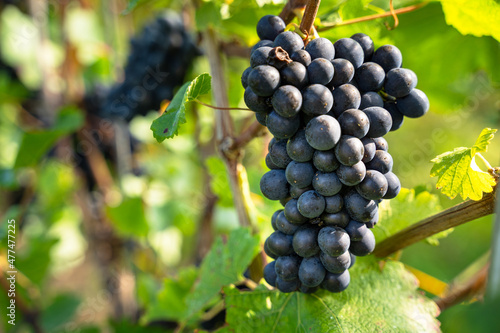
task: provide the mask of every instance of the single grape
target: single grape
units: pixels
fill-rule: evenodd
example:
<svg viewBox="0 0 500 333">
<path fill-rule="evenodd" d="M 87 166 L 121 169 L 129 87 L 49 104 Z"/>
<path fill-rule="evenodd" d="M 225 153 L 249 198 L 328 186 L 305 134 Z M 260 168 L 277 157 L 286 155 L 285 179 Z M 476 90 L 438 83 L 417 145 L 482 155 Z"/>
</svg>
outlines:
<svg viewBox="0 0 500 333">
<path fill-rule="evenodd" d="M 281 116 L 287 118 L 295 117 L 300 110 L 302 105 L 302 95 L 300 91 L 295 87 L 291 85 L 283 85 L 276 90 L 273 95 L 271 101 L 273 107 L 275 112 Z"/>
<path fill-rule="evenodd" d="M 272 162 L 277 166 L 282 169 L 285 169 L 290 162 L 292 161 L 290 157 L 288 156 L 287 151 L 286 144 L 287 146 L 287 140 L 278 140 L 270 147 L 269 151 L 269 155 Z"/>
<path fill-rule="evenodd" d="M 308 257 L 303 259 L 300 265 L 298 274 L 300 282 L 304 285 L 310 287 L 315 287 L 320 285 L 324 279 L 326 271 L 322 264 L 320 260 L 317 256 L 312 257 Z"/>
<path fill-rule="evenodd" d="M 309 220 L 301 214 L 300 213 L 297 206 L 297 199 L 293 198 L 287 202 L 284 208 L 284 214 L 286 218 L 289 222 L 294 224 L 299 225 L 303 224 Z"/>
<path fill-rule="evenodd" d="M 316 292 L 319 288 L 319 286 L 315 287 L 308 287 L 304 285 L 301 285 L 299 289 L 299 290 L 301 293 L 310 294 Z"/>
<path fill-rule="evenodd" d="M 328 173 L 317 171 L 312 180 L 312 184 L 315 191 L 324 196 L 332 196 L 340 192 L 342 188 L 342 184 L 339 179 L 336 173 L 332 172 Z"/>
<path fill-rule="evenodd" d="M 375 238 L 372 231 L 368 229 L 367 229 L 365 234 L 362 236 L 361 240 L 352 242 L 350 244 L 349 251 L 353 254 L 357 256 L 365 256 L 371 253 L 375 248 L 376 243 L 375 242 Z"/>
<path fill-rule="evenodd" d="M 373 55 L 371 62 L 372 61 L 378 64 L 383 68 L 386 73 L 392 69 L 401 67 L 402 61 L 402 55 L 400 51 L 396 46 L 392 45 L 385 45 L 378 48 Z"/>
<path fill-rule="evenodd" d="M 285 207 L 286 203 L 292 199 L 289 195 L 287 198 L 281 199 L 279 201 L 282 206 Z"/>
<path fill-rule="evenodd" d="M 332 273 L 339 274 L 345 271 L 350 267 L 351 263 L 351 254 L 347 251 L 340 255 L 335 257 L 327 254 L 322 251 L 320 255 L 320 259 L 324 267 L 328 272 Z"/>
<path fill-rule="evenodd" d="M 372 40 L 368 35 L 361 33 L 357 33 L 351 36 L 351 38 L 357 42 L 359 43 L 363 50 L 364 56 L 364 60 L 365 62 L 370 61 L 371 57 L 373 56 L 374 50 L 374 44 Z"/>
<path fill-rule="evenodd" d="M 266 166 L 270 169 L 278 169 L 280 168 L 273 163 L 269 154 L 266 154 L 265 161 Z"/>
<path fill-rule="evenodd" d="M 388 143 L 385 138 L 381 137 L 375 137 L 371 139 L 374 141 L 374 142 L 376 146 L 376 150 L 382 150 L 387 152 L 389 148 L 388 145 Z"/>
<path fill-rule="evenodd" d="M 323 281 L 321 284 L 321 288 L 331 292 L 336 293 L 344 291 L 349 286 L 350 280 L 350 275 L 348 269 L 343 272 L 338 274 L 327 272 Z"/>
<path fill-rule="evenodd" d="M 297 205 L 300 213 L 304 216 L 311 219 L 318 217 L 322 214 L 325 208 L 325 198 L 315 191 L 311 190 L 304 193 L 299 197 Z"/>
<path fill-rule="evenodd" d="M 245 103 L 249 109 L 258 113 L 266 113 L 270 111 L 272 109 L 269 102 L 268 103 L 268 98 L 256 95 L 250 87 L 246 87 L 244 94 L 244 99 Z"/>
<path fill-rule="evenodd" d="M 308 75 L 310 84 L 319 84 L 326 85 L 332 80 L 334 73 L 334 69 L 333 64 L 329 60 L 322 58 L 315 58 L 307 68 Z"/>
<path fill-rule="evenodd" d="M 280 85 L 280 75 L 279 71 L 275 68 L 271 66 L 267 65 L 261 65 L 255 67 L 250 73 L 247 79 L 248 85 L 256 95 L 266 97 L 271 96 L 274 92 Z"/>
<path fill-rule="evenodd" d="M 289 184 L 301 188 L 303 188 L 311 185 L 314 175 L 314 169 L 312 163 L 308 162 L 299 162 L 293 161 L 288 164 L 286 171 L 286 178 Z"/>
<path fill-rule="evenodd" d="M 355 75 L 355 79 L 357 83 L 360 90 L 364 92 L 369 91 L 378 91 L 384 86 L 385 74 L 384 69 L 379 65 L 373 62 L 366 62 L 359 67 L 356 71 Z"/>
<path fill-rule="evenodd" d="M 361 140 L 364 146 L 364 155 L 362 161 L 364 163 L 366 163 L 372 160 L 375 155 L 376 149 L 376 145 L 373 139 L 371 138 L 365 137 L 361 139 Z"/>
<path fill-rule="evenodd" d="M 281 256 L 276 259 L 275 270 L 278 277 L 285 281 L 293 280 L 298 278 L 298 272 L 300 265 L 301 260 L 299 256 L 293 255 L 289 255 L 287 256 Z"/>
<path fill-rule="evenodd" d="M 318 150 L 329 150 L 335 147 L 335 145 L 339 142 L 340 138 L 341 131 L 340 126 L 337 120 L 331 116 L 327 115 L 322 115 L 312 119 L 306 126 L 306 139 L 309 144 L 314 148 Z"/>
<path fill-rule="evenodd" d="M 323 213 L 321 217 L 321 219 L 324 223 L 325 225 L 330 226 L 334 226 L 342 228 L 345 228 L 348 224 L 350 220 L 350 216 L 348 214 L 345 210 L 341 210 L 340 212 L 334 213 Z"/>
<path fill-rule="evenodd" d="M 348 234 L 350 238 L 351 242 L 354 241 L 360 241 L 367 231 L 368 230 L 365 224 L 365 223 L 360 222 L 353 220 L 351 220 L 345 228 L 345 230 Z"/>
<path fill-rule="evenodd" d="M 272 40 L 263 39 L 265 40 L 261 40 L 254 45 L 251 50 L 251 54 L 257 49 L 261 47 L 267 46 L 270 47 L 274 47 L 274 41 Z"/>
<path fill-rule="evenodd" d="M 273 48 L 268 46 L 264 46 L 259 48 L 252 52 L 250 59 L 250 66 L 253 68 L 260 65 L 267 65 L 268 63 L 268 58 L 270 53 Z"/>
<path fill-rule="evenodd" d="M 360 183 L 364 178 L 366 174 L 366 165 L 361 161 L 352 166 L 341 165 L 336 171 L 340 181 L 347 186 L 354 186 Z"/>
<path fill-rule="evenodd" d="M 337 87 L 341 85 L 349 83 L 353 79 L 355 71 L 354 66 L 348 60 L 339 58 L 332 60 L 332 64 L 334 69 L 333 77 L 329 85 L 331 87 Z"/>
<path fill-rule="evenodd" d="M 318 244 L 321 250 L 325 253 L 331 256 L 338 256 L 347 251 L 350 244 L 350 240 L 348 234 L 342 228 L 338 227 L 326 226 L 321 229 L 318 235 Z"/>
<path fill-rule="evenodd" d="M 310 161 L 313 157 L 315 150 L 308 143 L 305 136 L 305 130 L 299 130 L 293 137 L 289 139 L 286 146 L 289 157 L 295 161 L 300 162 L 306 162 Z"/>
<path fill-rule="evenodd" d="M 370 107 L 363 110 L 368 117 L 370 122 L 370 127 L 367 136 L 372 137 L 381 137 L 388 133 L 392 126 L 392 118 L 389 112 L 383 108 L 379 107 Z"/>
<path fill-rule="evenodd" d="M 362 222 L 368 222 L 376 215 L 378 211 L 378 207 L 375 201 L 365 199 L 354 190 L 351 190 L 344 198 L 345 206 L 351 218 L 357 221 Z"/>
<path fill-rule="evenodd" d="M 333 105 L 334 100 L 332 94 L 328 88 L 322 85 L 318 84 L 313 84 L 306 87 L 302 92 L 303 100 L 302 107 L 302 111 L 307 114 L 312 115 L 323 115 L 329 112 Z"/>
<path fill-rule="evenodd" d="M 363 138 L 368 132 L 370 125 L 369 120 L 367 116 L 363 111 L 356 109 L 349 109 L 343 112 L 342 112 L 338 119 L 341 128 L 342 134 L 347 134 L 359 138 Z"/>
<path fill-rule="evenodd" d="M 342 164 L 348 166 L 352 166 L 356 164 L 361 161 L 364 155 L 364 146 L 361 140 L 356 137 L 348 135 L 342 135 L 338 143 L 335 148 L 335 155 L 338 161 Z"/>
<path fill-rule="evenodd" d="M 363 109 L 375 106 L 382 107 L 384 107 L 384 102 L 381 96 L 377 93 L 372 91 L 364 92 L 361 96 L 361 103 L 359 107 L 361 109 Z"/>
<path fill-rule="evenodd" d="M 272 258 L 275 259 L 279 256 L 278 255 L 272 251 L 270 250 L 269 245 L 269 238 L 267 238 L 264 243 L 264 251 L 267 256 Z"/>
<path fill-rule="evenodd" d="M 246 68 L 241 77 L 241 81 L 243 88 L 245 88 L 246 89 L 248 85 L 247 79 L 249 74 L 252 69 L 253 68 L 250 67 Z"/>
<path fill-rule="evenodd" d="M 308 191 L 313 190 L 312 185 L 304 188 L 299 188 L 295 186 L 291 185 L 290 188 L 290 194 L 292 198 L 297 199 L 304 193 Z"/>
<path fill-rule="evenodd" d="M 292 243 L 293 237 L 290 235 L 286 235 L 279 231 L 275 231 L 270 235 L 266 241 L 268 245 L 268 249 L 277 256 L 285 256 L 293 253 L 293 248 Z"/>
<path fill-rule="evenodd" d="M 354 265 L 356 260 L 356 256 L 351 253 L 350 252 L 351 262 L 351 263 L 348 269 L 349 269 Z"/>
<path fill-rule="evenodd" d="M 320 150 L 316 150 L 313 155 L 313 163 L 316 168 L 320 171 L 325 172 L 332 172 L 336 170 L 340 165 L 335 156 L 334 149 L 322 151 Z"/>
<path fill-rule="evenodd" d="M 267 115 L 269 114 L 262 112 L 256 112 L 255 115 L 256 119 L 261 125 L 266 126 L 267 119 Z"/>
<path fill-rule="evenodd" d="M 357 88 L 351 84 L 344 84 L 334 89 L 332 93 L 333 98 L 334 102 L 331 110 L 331 114 L 337 119 L 345 110 L 352 109 L 358 109 L 361 102 L 361 96 Z"/>
<path fill-rule="evenodd" d="M 383 199 L 392 199 L 396 197 L 399 193 L 401 189 L 401 184 L 399 179 L 394 173 L 390 172 L 387 173 L 383 175 L 387 178 L 386 179 L 388 184 L 388 189 Z"/>
<path fill-rule="evenodd" d="M 310 54 L 305 50 L 298 50 L 291 54 L 290 57 L 293 61 L 298 62 L 307 67 L 311 62 L 312 60 Z"/>
<path fill-rule="evenodd" d="M 272 111 L 272 112 L 268 114 L 266 121 L 266 125 L 268 129 L 276 138 L 281 139 L 287 139 L 291 137 L 296 133 L 300 126 L 300 117 L 296 116 L 290 118 L 286 118 L 279 115 L 276 111 Z"/>
<path fill-rule="evenodd" d="M 304 225 L 297 230 L 293 237 L 293 248 L 296 254 L 304 258 L 314 256 L 320 251 L 317 241 L 319 230 L 316 226 L 308 225 Z"/>
<path fill-rule="evenodd" d="M 342 195 L 338 194 L 337 195 L 325 197 L 325 212 L 328 213 L 332 214 L 337 213 L 341 211 L 343 207 L 343 199 Z"/>
<path fill-rule="evenodd" d="M 381 172 L 379 173 L 385 174 L 391 171 L 392 171 L 393 164 L 393 160 L 391 155 L 387 152 L 382 150 L 377 150 L 374 157 L 371 161 L 366 164 L 367 169 L 375 170 Z"/>
<path fill-rule="evenodd" d="M 266 265 L 263 271 L 263 276 L 266 282 L 271 286 L 275 287 L 276 285 L 276 281 L 277 275 L 275 271 L 275 261 L 272 261 Z"/>
<path fill-rule="evenodd" d="M 289 31 L 284 31 L 277 36 L 274 41 L 274 45 L 275 47 L 279 46 L 283 48 L 288 54 L 291 54 L 296 51 L 303 49 L 304 45 L 302 38 L 297 34 L 295 32 Z"/>
<path fill-rule="evenodd" d="M 355 69 L 359 68 L 363 64 L 364 58 L 364 53 L 362 48 L 360 44 L 353 39 L 349 38 L 341 38 L 334 43 L 335 53 L 336 58 L 341 58 L 346 59 L 352 63 Z"/>
<path fill-rule="evenodd" d="M 324 58 L 330 61 L 334 59 L 335 53 L 335 49 L 331 41 L 325 38 L 315 38 L 309 42 L 305 48 L 305 50 L 309 53 L 312 60 L 319 58 Z"/>
<path fill-rule="evenodd" d="M 278 230 L 285 234 L 289 235 L 293 235 L 296 231 L 298 227 L 298 225 L 292 224 L 286 217 L 284 213 L 284 211 L 283 211 L 278 214 L 278 215 L 276 219 L 276 225 Z"/>
<path fill-rule="evenodd" d="M 300 286 L 300 282 L 298 278 L 294 280 L 287 281 L 283 280 L 278 276 L 276 280 L 276 287 L 280 292 L 287 293 L 293 292 L 297 290 Z"/>
<path fill-rule="evenodd" d="M 301 63 L 296 61 L 293 61 L 280 69 L 281 81 L 283 85 L 292 85 L 300 89 L 301 89 L 309 84 L 309 80 L 307 72 L 307 68 Z"/>
<path fill-rule="evenodd" d="M 285 22 L 279 16 L 271 15 L 265 15 L 258 21 L 257 26 L 257 33 L 260 39 L 266 40 L 273 40 L 281 33 L 285 30 L 286 26 Z"/>
<path fill-rule="evenodd" d="M 397 107 L 396 103 L 392 102 L 385 102 L 383 106 L 390 114 L 392 119 L 392 125 L 390 131 L 394 131 L 400 128 L 402 125 L 404 121 L 404 116 L 399 110 Z"/>
<path fill-rule="evenodd" d="M 386 195 L 388 188 L 388 183 L 386 177 L 381 173 L 375 170 L 367 170 L 366 175 L 362 182 L 356 186 L 356 189 L 361 196 L 366 199 L 371 200 L 377 200 L 381 199 Z"/>
<path fill-rule="evenodd" d="M 386 78 L 385 84 L 384 86 L 386 93 L 394 97 L 399 98 L 406 96 L 416 87 L 418 80 L 416 74 L 412 70 L 404 68 L 395 68 L 388 71 Z"/>
<path fill-rule="evenodd" d="M 280 210 L 275 211 L 272 216 L 271 220 L 271 224 L 273 228 L 273 230 L 277 230 L 276 220 L 278 215 L 280 215 L 278 214 L 284 210 L 282 209 L 278 209 Z"/>
<path fill-rule="evenodd" d="M 267 172 L 263 175 L 260 181 L 260 188 L 263 195 L 267 198 L 271 200 L 277 200 L 284 199 L 288 197 L 288 183 L 286 178 L 285 171 L 280 169 L 275 169 Z"/>
<path fill-rule="evenodd" d="M 404 115 L 410 118 L 417 118 L 422 116 L 428 112 L 430 104 L 428 99 L 425 93 L 418 89 L 413 89 L 408 95 L 404 97 L 397 100 L 397 106 L 399 111 Z"/>
</svg>

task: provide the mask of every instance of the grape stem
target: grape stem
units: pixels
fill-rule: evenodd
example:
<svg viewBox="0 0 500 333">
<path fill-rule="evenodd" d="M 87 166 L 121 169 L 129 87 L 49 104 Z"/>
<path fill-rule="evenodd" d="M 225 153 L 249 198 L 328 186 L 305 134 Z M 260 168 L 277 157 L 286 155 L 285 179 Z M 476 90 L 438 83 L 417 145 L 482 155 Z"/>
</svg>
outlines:
<svg viewBox="0 0 500 333">
<path fill-rule="evenodd" d="M 219 110 L 236 111 L 234 110 L 247 111 L 253 111 L 247 108 L 243 108 L 225 107 L 221 107 L 215 106 L 202 102 L 197 99 L 194 100 L 194 101 L 202 105 L 213 109 Z"/>
<path fill-rule="evenodd" d="M 386 17 L 393 16 L 410 12 L 421 8 L 428 4 L 428 2 L 423 2 L 419 4 L 401 8 L 396 10 L 382 13 L 365 16 L 348 20 L 343 21 L 338 23 L 326 23 L 317 29 L 318 32 L 326 31 L 333 28 L 367 21 L 373 20 Z"/>
<path fill-rule="evenodd" d="M 287 25 L 293 20 L 296 15 L 296 10 L 298 9 L 302 9 L 306 6 L 307 0 L 289 0 L 282 10 L 280 14 L 279 15 L 284 21 Z"/>
<path fill-rule="evenodd" d="M 315 19 L 321 2 L 321 0 L 309 0 L 307 3 L 302 20 L 301 19 L 300 30 L 303 32 L 310 35 L 314 33 L 312 29 L 314 24 Z"/>
<path fill-rule="evenodd" d="M 395 234 L 378 244 L 373 254 L 378 257 L 386 257 L 395 252 L 433 235 L 446 230 L 474 220 L 481 217 L 493 214 L 494 210 L 496 193 L 496 186 L 493 192 L 485 195 L 481 200 L 477 201 L 469 200 L 452 207 L 410 226 Z"/>
</svg>

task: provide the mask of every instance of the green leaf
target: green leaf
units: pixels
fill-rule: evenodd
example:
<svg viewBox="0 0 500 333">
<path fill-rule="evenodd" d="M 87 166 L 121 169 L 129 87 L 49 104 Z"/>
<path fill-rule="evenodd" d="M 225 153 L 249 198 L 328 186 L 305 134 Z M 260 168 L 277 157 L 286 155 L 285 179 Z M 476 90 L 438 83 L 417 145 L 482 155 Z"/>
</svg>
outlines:
<svg viewBox="0 0 500 333">
<path fill-rule="evenodd" d="M 24 133 L 15 163 L 14 168 L 30 167 L 36 165 L 42 157 L 55 143 L 58 139 L 77 130 L 83 125 L 84 117 L 81 111 L 75 108 L 69 107 L 60 111 L 54 126 L 51 129 L 42 131 L 43 130 L 29 131 Z"/>
<path fill-rule="evenodd" d="M 51 263 L 51 250 L 54 245 L 58 243 L 58 239 L 50 238 L 44 238 L 36 237 L 28 240 L 29 246 L 29 250 L 21 256 L 16 257 L 16 267 L 34 283 L 40 286 Z"/>
<path fill-rule="evenodd" d="M 181 270 L 177 278 L 166 278 L 162 290 L 157 295 L 157 297 L 147 309 L 143 319 L 148 322 L 163 319 L 179 321 L 186 317 L 188 307 L 186 300 L 194 285 L 198 276 L 198 270 L 192 267 Z"/>
<path fill-rule="evenodd" d="M 338 295 L 324 291 L 319 291 L 313 294 L 304 294 L 296 292 L 287 294 L 269 290 L 262 286 L 251 292 L 244 292 L 232 287 L 224 288 L 227 311 L 226 320 L 231 330 L 237 332 L 395 332 L 439 332 L 439 324 L 435 318 L 439 312 L 437 305 L 417 291 L 417 279 L 405 269 L 402 263 L 391 261 L 386 262 L 382 272 L 374 258 L 368 258 L 359 258 L 351 270 L 351 283 L 348 289 Z"/>
<path fill-rule="evenodd" d="M 117 207 L 106 207 L 106 214 L 119 233 L 125 236 L 136 237 L 146 236 L 149 230 L 149 226 L 145 216 L 144 204 L 140 197 L 136 197 L 132 198 L 125 198 Z"/>
<path fill-rule="evenodd" d="M 185 111 L 186 107 L 186 103 L 190 102 L 196 99 L 200 96 L 209 92 L 211 88 L 211 77 L 207 72 L 198 76 L 193 80 L 184 84 L 175 95 L 173 99 L 162 116 L 153 121 L 151 128 L 154 136 L 158 142 L 161 142 L 168 138 L 172 138 L 178 134 L 178 129 L 180 125 L 186 123 Z"/>
<path fill-rule="evenodd" d="M 439 212 L 442 210 L 438 196 L 426 191 L 422 191 L 417 194 L 414 189 L 410 189 L 402 188 L 397 197 L 391 200 L 385 200 L 380 204 L 379 209 L 380 218 L 376 228 L 372 229 L 377 241 L 377 243 L 392 235 L 421 220 Z M 437 238 L 435 237 L 430 240 L 434 244 L 436 244 Z"/>
<path fill-rule="evenodd" d="M 475 155 L 481 152 L 486 152 L 488 145 L 493 138 L 496 129 L 484 128 L 474 146 L 470 148 L 462 147 L 454 149 L 452 152 L 447 152 L 440 155 L 433 159 L 434 165 L 431 171 L 431 177 L 438 177 L 437 188 L 441 188 L 442 193 L 453 199 L 459 194 L 464 201 L 468 197 L 473 200 L 481 200 L 483 193 L 491 193 L 496 183 L 494 179 L 490 174 L 479 169 L 475 161 Z"/>
<path fill-rule="evenodd" d="M 215 241 L 211 249 L 204 259 L 200 269 L 199 280 L 193 291 L 187 298 L 188 309 L 187 316 L 191 316 L 202 310 L 205 305 L 217 296 L 223 286 L 237 282 L 241 278 L 242 274 L 259 251 L 259 239 L 258 235 L 252 236 L 249 229 L 245 228 L 232 230 L 225 245 L 220 237 Z"/>
<path fill-rule="evenodd" d="M 217 195 L 218 199 L 217 204 L 223 207 L 233 207 L 234 205 L 228 177 L 224 163 L 220 158 L 214 156 L 207 158 L 205 162 L 209 172 L 210 176 L 210 186 L 213 193 Z"/>
<path fill-rule="evenodd" d="M 500 42 L 500 27 L 499 23 L 500 17 L 500 3 L 493 0 L 478 0 L 474 1 L 462 0 L 441 0 L 443 10 L 447 23 L 455 28 L 464 35 L 470 34 L 477 37 L 486 36 L 492 36 Z"/>
<path fill-rule="evenodd" d="M 53 332 L 59 327 L 70 320 L 71 320 L 77 309 L 81 301 L 76 296 L 67 294 L 59 294 L 53 301 L 43 312 L 41 316 L 41 324 L 44 330 L 48 332 Z"/>
</svg>

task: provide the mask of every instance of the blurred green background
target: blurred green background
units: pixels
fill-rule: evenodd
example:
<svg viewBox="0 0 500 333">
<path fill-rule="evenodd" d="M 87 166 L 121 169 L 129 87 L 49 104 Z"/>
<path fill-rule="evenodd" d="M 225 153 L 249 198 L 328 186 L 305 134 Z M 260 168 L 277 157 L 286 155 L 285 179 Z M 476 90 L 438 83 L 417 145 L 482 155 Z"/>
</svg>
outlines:
<svg viewBox="0 0 500 333">
<path fill-rule="evenodd" d="M 181 14 L 192 41 L 203 51 L 203 30 L 212 26 L 222 41 L 226 56 L 224 63 L 231 107 L 244 107 L 240 75 L 248 65 L 246 49 L 258 40 L 255 30 L 257 19 L 264 14 L 278 14 L 284 4 L 278 1 L 182 1 L 154 0 L 137 1 L 62 0 L 58 1 L 3 1 L 0 5 L 0 158 L 1 268 L 5 270 L 6 219 L 15 218 L 17 223 L 16 265 L 19 269 L 18 290 L 28 309 L 36 309 L 44 332 L 95 332 L 113 327 L 115 331 L 130 331 L 153 300 L 165 276 L 175 275 L 180 268 L 199 263 L 214 236 L 227 233 L 239 225 L 224 165 L 216 153 L 213 135 L 213 110 L 200 105 L 190 105 L 186 122 L 175 139 L 157 144 L 149 128 L 159 109 L 133 117 L 129 122 L 117 120 L 105 121 L 85 100 L 124 80 L 124 69 L 130 49 L 129 41 L 167 8 Z M 430 112 L 423 118 L 406 120 L 401 130 L 387 135 L 396 174 L 400 177 L 403 187 L 431 192 L 440 207 L 447 208 L 462 201 L 442 196 L 435 187 L 436 179 L 429 177 L 432 157 L 458 147 L 471 146 L 484 127 L 500 127 L 500 44 L 491 36 L 462 35 L 452 24 L 461 18 L 444 15 L 441 3 L 433 2 L 419 9 L 399 16 L 400 25 L 389 32 L 383 23 L 393 24 L 390 18 L 339 27 L 320 34 L 333 40 L 361 32 L 369 34 L 377 46 L 394 43 L 403 53 L 403 66 L 414 70 L 419 79 L 418 88 L 426 92 L 431 102 Z M 494 219 L 490 216 L 458 227 L 436 247 L 423 242 L 404 250 L 401 261 L 447 283 L 490 249 Z M 264 240 L 271 231 L 270 216 L 281 205 L 263 198 L 259 189 L 260 176 L 266 171 L 264 158 L 270 134 L 251 141 L 242 160 L 247 172 L 253 207 L 251 212 Z M 498 322 L 479 303 L 457 305 L 438 316 L 443 332 L 494 332 Z M 323 21 L 354 18 L 388 9 L 389 1 L 341 1 L 323 0 L 319 14 Z M 11 328 L 3 315 L 0 320 L 4 331 L 32 332 L 31 318 L 19 314 L 17 327 Z M 207 58 L 200 54 L 187 69 L 187 80 L 209 70 Z M 500 165 L 500 145 L 497 137 L 484 155 L 493 166 Z M 236 129 L 244 128 L 250 121 L 245 111 L 231 111 Z M 394 1 L 396 9 L 416 2 Z M 9 300 L 2 291 L 0 301 L 2 310 Z M 168 331 L 172 324 L 165 321 L 161 327 Z M 204 102 L 214 104 L 207 95 Z M 94 163 L 90 168 L 83 161 Z"/>
</svg>

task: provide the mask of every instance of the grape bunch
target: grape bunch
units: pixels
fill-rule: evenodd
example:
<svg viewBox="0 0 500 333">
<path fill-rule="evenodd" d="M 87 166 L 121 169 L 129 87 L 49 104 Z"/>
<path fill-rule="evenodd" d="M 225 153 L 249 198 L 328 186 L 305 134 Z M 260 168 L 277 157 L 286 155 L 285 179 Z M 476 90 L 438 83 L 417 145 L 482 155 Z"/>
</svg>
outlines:
<svg viewBox="0 0 500 333">
<path fill-rule="evenodd" d="M 267 15 L 258 21 L 257 32 L 261 40 L 251 50 L 250 65 L 242 75 L 245 103 L 255 114 L 258 121 L 267 128 L 274 137 L 269 143 L 266 164 L 270 170 L 261 178 L 260 187 L 264 196 L 272 200 L 279 200 L 285 208 L 274 212 L 271 221 L 274 232 L 265 240 L 264 249 L 267 255 L 275 260 L 264 268 L 264 278 L 271 285 L 283 292 L 299 291 L 309 293 L 321 288 L 336 293 L 346 289 L 350 282 L 349 268 L 354 264 L 356 256 L 369 255 L 375 249 L 375 239 L 371 230 L 378 221 L 378 206 L 382 199 L 391 199 L 397 196 L 401 187 L 398 177 L 392 172 L 393 162 L 384 135 L 401 127 L 405 116 L 412 118 L 420 117 L 428 111 L 429 102 L 425 94 L 416 88 L 417 78 L 413 70 L 401 68 L 402 54 L 395 46 L 385 45 L 375 50 L 373 42 L 369 36 L 361 33 L 332 42 L 324 38 L 315 38 L 305 45 L 303 39 L 293 31 L 285 31 L 286 25 L 279 16 Z"/>
</svg>

